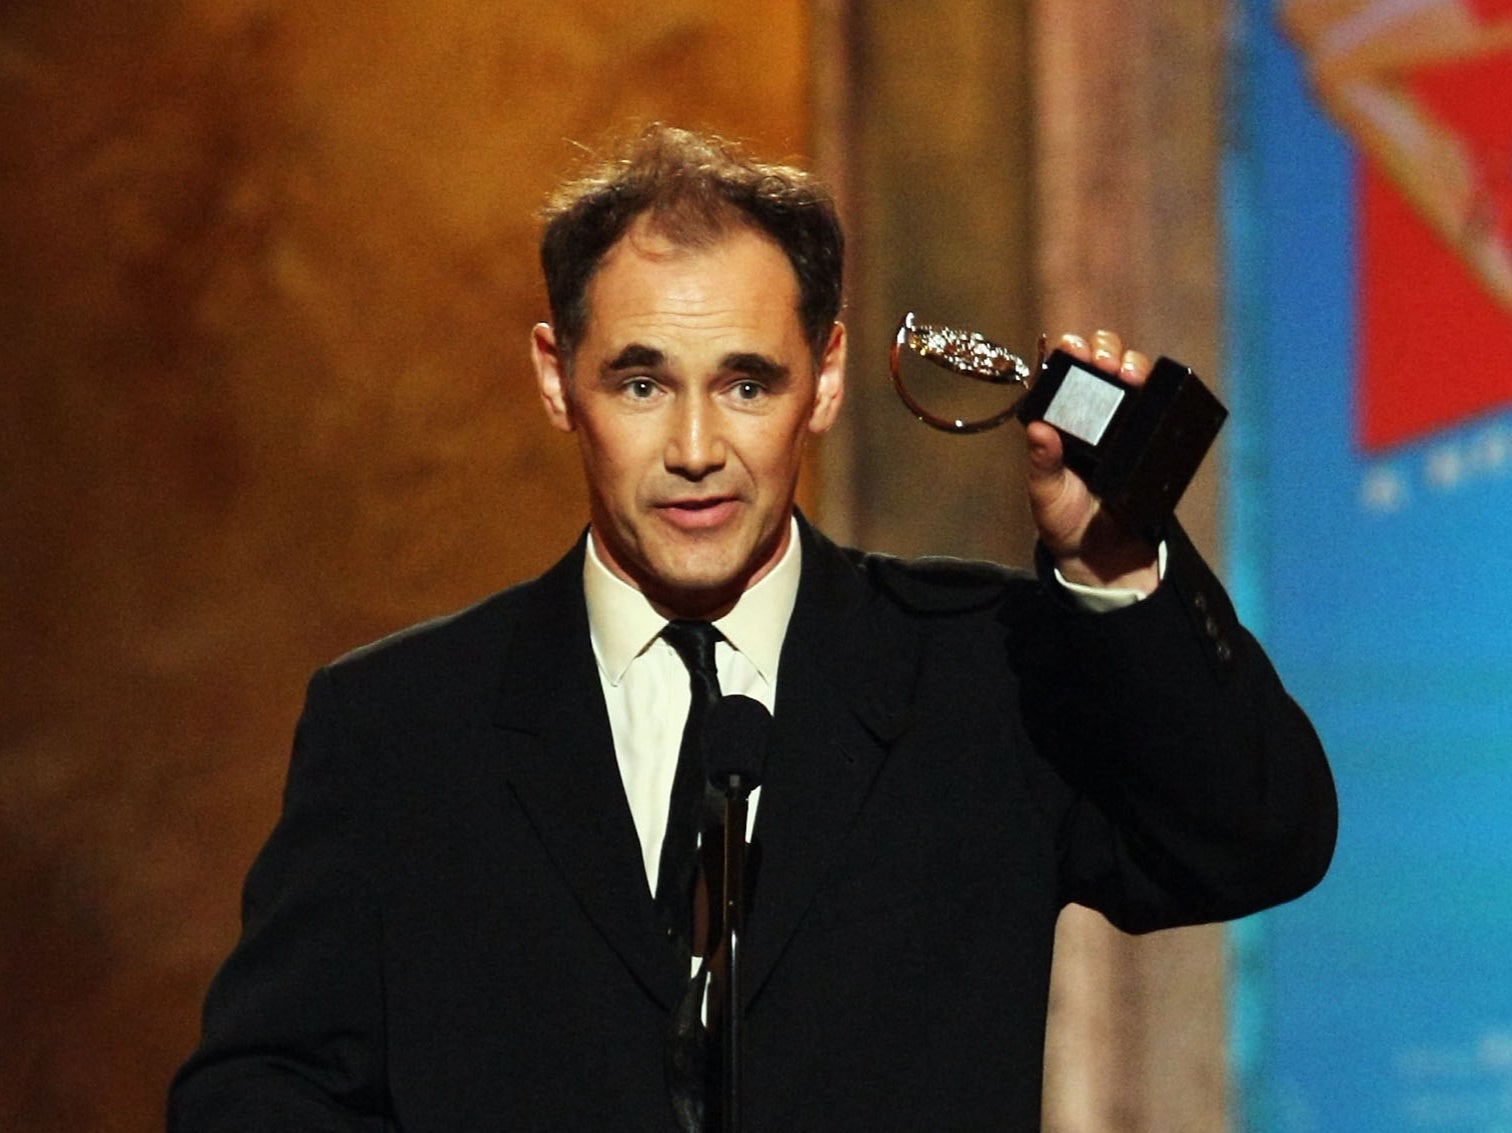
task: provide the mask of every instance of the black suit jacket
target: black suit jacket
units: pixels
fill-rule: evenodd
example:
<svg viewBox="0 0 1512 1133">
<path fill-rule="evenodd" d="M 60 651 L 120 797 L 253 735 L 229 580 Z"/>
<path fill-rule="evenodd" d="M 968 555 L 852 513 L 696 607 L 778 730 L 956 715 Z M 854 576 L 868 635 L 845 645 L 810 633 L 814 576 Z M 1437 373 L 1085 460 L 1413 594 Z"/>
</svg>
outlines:
<svg viewBox="0 0 1512 1133">
<path fill-rule="evenodd" d="M 1065 902 L 1085 902 L 1131 932 L 1234 916 L 1298 895 L 1323 875 L 1334 843 L 1333 784 L 1314 734 L 1203 564 L 1176 532 L 1165 584 L 1131 609 L 1096 616 L 1069 608 L 1041 578 L 978 563 L 901 561 L 839 549 L 804 524 L 802 583 L 782 655 L 773 740 L 756 832 L 762 857 L 744 942 L 746 1123 L 749 1130 L 1036 1129 L 1053 926 Z M 171 1130 L 671 1130 L 662 1066 L 664 1026 L 686 978 L 659 932 L 617 766 L 587 630 L 580 545 L 550 572 L 460 614 L 381 641 L 315 674 L 296 739 L 282 818 L 246 881 L 243 937 L 210 989 L 201 1046 L 176 1079 L 169 1108 Z"/>
</svg>

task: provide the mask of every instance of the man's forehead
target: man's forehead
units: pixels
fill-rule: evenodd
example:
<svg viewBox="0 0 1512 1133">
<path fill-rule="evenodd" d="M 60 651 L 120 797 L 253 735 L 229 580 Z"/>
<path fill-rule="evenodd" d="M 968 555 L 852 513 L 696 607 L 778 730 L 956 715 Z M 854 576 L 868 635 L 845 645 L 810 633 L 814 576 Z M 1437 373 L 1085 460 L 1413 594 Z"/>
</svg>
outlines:
<svg viewBox="0 0 1512 1133">
<path fill-rule="evenodd" d="M 663 337 L 700 329 L 756 331 L 767 337 L 802 333 L 797 307 L 799 292 L 796 276 L 784 252 L 771 238 L 743 227 L 729 231 L 708 244 L 679 244 L 652 230 L 628 233 L 605 254 L 585 291 L 584 338 L 600 338 L 599 346 L 613 354 L 637 341 L 661 347 Z"/>
</svg>

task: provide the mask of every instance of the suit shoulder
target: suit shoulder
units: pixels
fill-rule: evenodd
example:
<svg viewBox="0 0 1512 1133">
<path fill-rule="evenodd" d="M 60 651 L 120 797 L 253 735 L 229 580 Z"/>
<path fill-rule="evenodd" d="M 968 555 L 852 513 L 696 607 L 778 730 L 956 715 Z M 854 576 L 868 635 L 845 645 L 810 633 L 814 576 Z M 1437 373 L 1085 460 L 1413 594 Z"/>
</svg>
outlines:
<svg viewBox="0 0 1512 1133">
<path fill-rule="evenodd" d="M 478 694 L 497 686 L 507 651 L 523 620 L 549 600 L 548 575 L 509 587 L 461 609 L 408 626 L 355 649 L 330 662 L 322 670 L 352 708 L 393 720 L 406 717 L 431 718 L 446 715 L 461 719 L 477 711 L 485 701 Z"/>
<path fill-rule="evenodd" d="M 404 665 L 438 655 L 449 655 L 496 637 L 508 627 L 525 591 L 533 584 L 526 582 L 503 590 L 458 609 L 411 624 L 356 647 L 332 660 L 327 667 L 336 671 L 377 672 L 390 665 Z"/>
<path fill-rule="evenodd" d="M 943 616 L 967 614 L 997 606 L 1007 600 L 1039 592 L 1040 586 L 1035 576 L 1024 570 L 988 561 L 939 556 L 904 558 L 879 553 L 847 550 L 855 566 L 875 590 L 911 613 Z"/>
</svg>

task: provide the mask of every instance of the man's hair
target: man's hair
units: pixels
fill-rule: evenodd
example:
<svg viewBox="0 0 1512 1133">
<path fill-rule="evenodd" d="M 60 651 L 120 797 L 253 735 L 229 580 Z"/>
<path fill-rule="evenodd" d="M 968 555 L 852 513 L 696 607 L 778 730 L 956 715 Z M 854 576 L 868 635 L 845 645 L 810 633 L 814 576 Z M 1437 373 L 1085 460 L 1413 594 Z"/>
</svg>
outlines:
<svg viewBox="0 0 1512 1133">
<path fill-rule="evenodd" d="M 771 238 L 784 251 L 796 275 L 799 293 L 797 314 L 815 362 L 821 358 L 841 306 L 843 235 L 832 196 L 803 169 L 757 162 L 732 141 L 653 123 L 583 175 L 559 188 L 546 202 L 540 256 L 558 347 L 568 365 L 588 321 L 587 287 L 603 258 L 638 218 L 645 216 L 653 230 L 682 248 L 708 247 L 740 226 Z"/>
</svg>

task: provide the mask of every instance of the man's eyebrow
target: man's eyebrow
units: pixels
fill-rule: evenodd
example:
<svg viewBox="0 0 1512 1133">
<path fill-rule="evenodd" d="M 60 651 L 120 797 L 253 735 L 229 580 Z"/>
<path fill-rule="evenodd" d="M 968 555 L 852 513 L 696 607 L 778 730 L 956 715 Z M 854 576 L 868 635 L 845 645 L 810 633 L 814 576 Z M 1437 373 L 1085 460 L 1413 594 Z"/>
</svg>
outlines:
<svg viewBox="0 0 1512 1133">
<path fill-rule="evenodd" d="M 753 352 L 742 352 L 725 355 L 721 360 L 721 370 L 725 372 L 736 373 L 766 380 L 774 380 L 785 378 L 789 373 L 789 367 L 785 366 L 765 355 Z"/>
<path fill-rule="evenodd" d="M 601 364 L 600 371 L 607 374 L 632 369 L 656 369 L 666 364 L 666 356 L 661 350 L 638 343 L 626 345 L 617 355 Z"/>
</svg>

